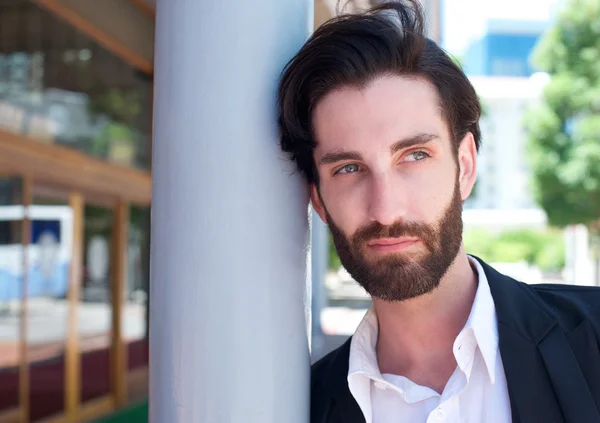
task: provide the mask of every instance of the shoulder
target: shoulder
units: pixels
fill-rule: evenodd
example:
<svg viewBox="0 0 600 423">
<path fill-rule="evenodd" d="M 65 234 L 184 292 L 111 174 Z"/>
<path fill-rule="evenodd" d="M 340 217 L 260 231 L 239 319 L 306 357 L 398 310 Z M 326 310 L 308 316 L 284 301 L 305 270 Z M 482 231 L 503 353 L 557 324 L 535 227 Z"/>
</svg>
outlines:
<svg viewBox="0 0 600 423">
<path fill-rule="evenodd" d="M 331 415 L 334 411 L 334 396 L 342 394 L 347 390 L 347 379 L 349 356 L 351 337 L 344 344 L 331 352 L 316 362 L 311 367 L 311 412 L 311 423 L 329 422 Z"/>
<path fill-rule="evenodd" d="M 538 284 L 534 285 L 526 285 L 543 303 L 551 308 L 552 312 L 559 320 L 562 324 L 568 328 L 572 328 L 577 325 L 583 320 L 587 320 L 595 326 L 600 327 L 600 287 L 554 284 Z"/>
<path fill-rule="evenodd" d="M 316 362 L 311 367 L 311 389 L 316 389 L 325 388 L 332 380 L 333 375 L 346 377 L 348 371 L 349 353 L 350 349 L 351 337 L 339 347 L 335 349 Z"/>
<path fill-rule="evenodd" d="M 567 285 L 563 284 L 529 284 L 530 287 L 541 295 L 548 295 L 563 298 L 579 298 L 587 296 L 591 296 L 593 298 L 600 298 L 600 287 L 596 286 Z"/>
<path fill-rule="evenodd" d="M 600 287 L 554 284 L 529 284 L 521 282 L 499 272 L 479 258 L 474 257 L 480 264 L 485 272 L 496 308 L 498 321 L 506 324 L 510 323 L 514 327 L 518 327 L 527 331 L 531 328 L 531 323 L 549 318 L 556 321 L 567 331 L 573 330 L 583 322 L 588 321 L 594 328 L 596 333 L 600 335 Z"/>
</svg>

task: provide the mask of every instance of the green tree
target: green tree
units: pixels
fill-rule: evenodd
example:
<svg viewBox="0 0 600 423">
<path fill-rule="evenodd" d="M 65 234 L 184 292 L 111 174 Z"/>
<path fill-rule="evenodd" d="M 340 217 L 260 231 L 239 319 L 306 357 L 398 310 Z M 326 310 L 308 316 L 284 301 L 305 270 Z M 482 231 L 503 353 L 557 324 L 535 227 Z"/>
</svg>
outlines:
<svg viewBox="0 0 600 423">
<path fill-rule="evenodd" d="M 137 141 L 136 130 L 136 125 L 142 112 L 141 104 L 142 102 L 139 92 L 134 90 L 126 90 L 115 88 L 99 95 L 94 96 L 89 105 L 89 110 L 92 115 L 108 117 L 109 121 L 93 136 L 90 145 L 91 150 L 90 153 L 105 158 L 109 157 L 111 146 L 119 145 L 125 147 L 125 151 L 121 153 L 122 159 L 126 163 L 133 159 L 130 155 L 135 154 L 135 145 Z"/>
<path fill-rule="evenodd" d="M 600 252 L 600 0 L 567 0 L 555 23 L 543 36 L 534 52 L 533 59 L 536 66 L 550 75 L 550 80 L 545 89 L 542 104 L 528 112 L 526 123 L 529 138 L 528 147 L 533 173 L 533 189 L 536 200 L 548 215 L 550 224 L 561 227 L 573 224 L 583 224 L 588 227 L 592 240 L 591 247 L 598 264 Z M 600 272 L 595 273 L 600 282 Z"/>
<path fill-rule="evenodd" d="M 463 235 L 464 244 L 467 252 L 492 263 L 497 262 L 507 263 L 524 261 L 531 265 L 536 265 L 543 271 L 549 272 L 563 270 L 565 263 L 565 246 L 562 232 L 558 229 L 550 228 L 542 231 L 533 229 L 516 229 L 493 234 L 487 230 L 477 229 L 466 230 Z"/>
<path fill-rule="evenodd" d="M 328 231 L 329 245 L 329 252 L 328 257 L 329 261 L 328 266 L 330 270 L 339 270 L 342 266 L 341 262 L 337 253 L 337 252 L 336 248 L 334 244 L 332 235 L 330 231 Z"/>
<path fill-rule="evenodd" d="M 467 253 L 474 255 L 485 260 L 491 260 L 493 253 L 493 246 L 496 236 L 489 231 L 484 229 L 473 229 L 463 231 L 463 240 Z"/>
</svg>

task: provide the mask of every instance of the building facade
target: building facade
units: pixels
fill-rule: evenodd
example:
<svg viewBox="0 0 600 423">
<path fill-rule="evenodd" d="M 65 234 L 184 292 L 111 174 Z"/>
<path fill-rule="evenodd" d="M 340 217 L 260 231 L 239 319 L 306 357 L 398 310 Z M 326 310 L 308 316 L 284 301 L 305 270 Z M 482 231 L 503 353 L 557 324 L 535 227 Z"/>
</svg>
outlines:
<svg viewBox="0 0 600 423">
<path fill-rule="evenodd" d="M 536 71 L 531 62 L 531 54 L 540 36 L 548 26 L 547 21 L 507 20 L 498 20 L 490 19 L 486 23 L 483 35 L 472 42 L 464 53 L 463 64 L 465 71 L 468 75 L 481 76 L 528 77 Z"/>
<path fill-rule="evenodd" d="M 148 292 L 149 210 L 151 195 L 152 51 L 154 20 L 151 6 L 123 0 L 100 2 L 4 0 L 0 1 L 0 422 L 85 421 L 146 397 L 148 381 L 147 302 Z"/>
<path fill-rule="evenodd" d="M 468 203 L 471 208 L 512 210 L 536 208 L 530 188 L 530 170 L 527 157 L 527 137 L 524 127 L 527 109 L 541 100 L 545 77 L 533 77 L 470 77 L 484 107 L 484 115 L 481 120 L 482 144 L 479 157 L 478 180 L 474 198 Z"/>
</svg>

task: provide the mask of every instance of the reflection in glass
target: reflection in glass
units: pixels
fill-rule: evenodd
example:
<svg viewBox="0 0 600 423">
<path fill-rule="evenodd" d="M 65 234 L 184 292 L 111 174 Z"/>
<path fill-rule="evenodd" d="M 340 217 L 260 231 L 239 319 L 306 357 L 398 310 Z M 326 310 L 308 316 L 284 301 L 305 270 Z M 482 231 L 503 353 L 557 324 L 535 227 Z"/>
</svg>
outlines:
<svg viewBox="0 0 600 423">
<path fill-rule="evenodd" d="M 86 205 L 84 211 L 84 272 L 82 286 L 82 299 L 79 309 L 79 321 L 78 325 L 81 353 L 81 400 L 84 402 L 110 393 L 110 350 L 112 327 L 111 288 L 111 265 L 113 221 L 113 209 L 92 205 Z"/>
<path fill-rule="evenodd" d="M 150 211 L 149 207 L 138 207 L 132 206 L 130 209 L 128 263 L 128 269 L 126 281 L 125 304 L 124 317 L 122 323 L 122 332 L 128 345 L 127 366 L 130 370 L 148 365 L 147 318 L 149 267 L 149 257 Z"/>
<path fill-rule="evenodd" d="M 28 357 L 30 361 L 30 417 L 33 422 L 64 411 L 65 391 L 65 342 L 67 337 L 68 319 L 68 307 L 67 294 L 73 242 L 73 213 L 66 201 L 43 197 L 34 196 L 30 210 L 31 226 L 31 236 L 29 252 L 27 334 Z"/>
<path fill-rule="evenodd" d="M 146 169 L 148 165 L 148 134 L 151 123 L 151 81 L 126 63 L 68 24 L 33 2 L 21 0 L 0 1 L 0 129 L 32 138 L 45 143 L 56 143 L 123 165 Z"/>
<path fill-rule="evenodd" d="M 23 270 L 23 258 L 22 235 L 23 213 L 21 195 L 22 186 L 19 178 L 0 178 L 0 413 L 19 406 L 19 373 L 20 353 L 19 349 L 20 333 L 21 289 Z"/>
</svg>

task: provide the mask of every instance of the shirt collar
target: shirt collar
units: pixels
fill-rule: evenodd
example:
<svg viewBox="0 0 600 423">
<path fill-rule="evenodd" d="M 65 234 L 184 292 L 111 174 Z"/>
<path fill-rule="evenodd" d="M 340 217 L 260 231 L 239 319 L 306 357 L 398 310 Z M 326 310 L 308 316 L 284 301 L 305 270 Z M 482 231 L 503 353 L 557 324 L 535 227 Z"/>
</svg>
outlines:
<svg viewBox="0 0 600 423">
<path fill-rule="evenodd" d="M 498 329 L 495 306 L 486 275 L 480 263 L 469 255 L 469 261 L 478 273 L 478 286 L 471 311 L 464 328 L 472 328 L 480 351 L 483 357 L 491 382 L 495 384 L 495 372 L 496 360 L 498 352 Z"/>
<path fill-rule="evenodd" d="M 362 373 L 372 379 L 384 380 L 378 366 L 376 352 L 376 347 L 378 336 L 378 323 L 376 313 L 373 307 L 369 308 L 354 334 L 351 341 L 349 361 L 349 375 L 356 373 Z"/>
<path fill-rule="evenodd" d="M 465 326 L 472 329 L 478 346 L 483 357 L 491 382 L 495 384 L 495 367 L 498 350 L 498 331 L 495 307 L 485 272 L 477 260 L 469 256 L 469 261 L 478 274 L 478 285 L 473 305 Z M 353 335 L 350 348 L 348 377 L 354 374 L 363 374 L 370 379 L 377 381 L 384 381 L 377 362 L 376 347 L 378 336 L 378 323 L 375 310 L 372 306 L 367 312 Z"/>
</svg>

